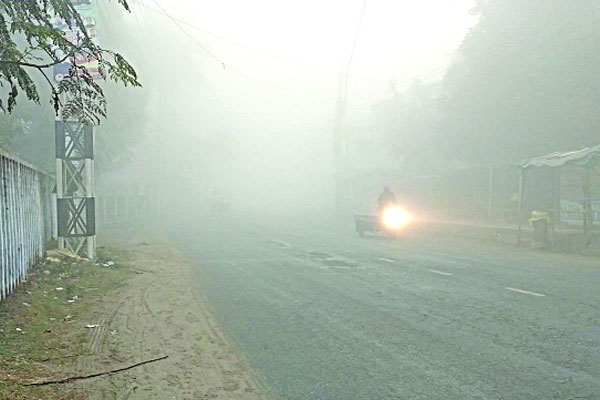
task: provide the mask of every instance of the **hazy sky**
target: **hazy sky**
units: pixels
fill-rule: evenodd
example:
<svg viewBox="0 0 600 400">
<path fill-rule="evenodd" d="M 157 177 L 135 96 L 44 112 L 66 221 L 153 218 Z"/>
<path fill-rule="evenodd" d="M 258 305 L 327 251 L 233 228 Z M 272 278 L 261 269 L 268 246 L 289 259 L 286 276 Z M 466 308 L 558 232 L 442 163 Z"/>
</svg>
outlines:
<svg viewBox="0 0 600 400">
<path fill-rule="evenodd" d="M 363 4 L 363 0 L 132 0 L 133 14 L 129 16 L 133 30 L 142 36 L 134 41 L 151 59 L 139 68 L 142 83 L 170 107 L 164 119 L 168 119 L 169 139 L 165 142 L 178 156 L 169 158 L 180 162 L 177 171 L 189 170 L 188 176 L 196 182 L 217 186 L 228 193 L 243 193 L 261 203 L 272 198 L 275 192 L 286 196 L 285 201 L 312 199 L 314 192 L 324 193 L 331 190 L 333 121 L 341 66 L 347 65 Z M 475 20 L 468 12 L 473 0 L 369 0 L 350 73 L 346 127 L 372 125 L 371 103 L 391 95 L 390 82 L 394 75 L 400 92 L 417 77 L 434 70 L 433 76 L 425 75 L 424 80 L 440 78 L 444 67 Z M 165 11 L 182 24 L 180 29 L 168 18 L 150 9 Z M 210 160 L 205 159 L 209 148 Z"/>
<path fill-rule="evenodd" d="M 347 63 L 363 3 L 363 0 L 252 0 L 191 1 L 187 0 L 155 0 L 172 16 L 239 44 L 233 44 L 197 29 L 184 25 L 184 29 L 227 66 L 225 71 L 219 62 L 198 47 L 195 55 L 206 64 L 212 64 L 210 79 L 217 88 L 220 81 L 240 80 L 239 85 L 258 85 L 227 70 L 231 67 L 257 80 L 303 94 L 313 92 L 335 96 L 340 66 Z M 473 5 L 473 0 L 428 0 L 410 1 L 388 0 L 369 0 L 367 7 L 350 75 L 349 104 L 359 111 L 374 100 L 388 95 L 390 78 L 394 75 L 401 90 L 417 76 L 433 71 L 440 71 L 475 20 L 468 12 Z M 154 0 L 142 0 L 149 7 L 158 8 Z M 191 40 L 182 33 L 181 40 Z M 440 77 L 439 73 L 432 78 Z"/>
</svg>

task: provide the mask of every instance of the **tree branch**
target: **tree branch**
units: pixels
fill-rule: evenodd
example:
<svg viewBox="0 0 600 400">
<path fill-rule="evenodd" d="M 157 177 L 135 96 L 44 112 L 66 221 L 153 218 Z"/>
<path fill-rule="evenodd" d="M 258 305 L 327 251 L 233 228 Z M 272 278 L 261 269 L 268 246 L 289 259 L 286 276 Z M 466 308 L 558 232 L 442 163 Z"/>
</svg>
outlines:
<svg viewBox="0 0 600 400">
<path fill-rule="evenodd" d="M 124 371 L 143 365 L 166 359 L 168 355 L 148 360 L 133 364 L 129 366 L 115 369 L 107 371 L 96 373 L 88 375 L 78 376 L 73 376 L 61 379 L 40 381 L 27 383 L 22 384 L 22 386 L 41 386 L 53 384 L 63 384 L 68 383 L 72 381 L 92 378 Z"/>
<path fill-rule="evenodd" d="M 61 59 L 53 61 L 55 62 L 44 64 L 36 64 L 27 62 L 17 61 L 4 61 L 0 60 L 0 64 L 7 64 L 18 65 L 24 67 L 29 67 L 39 69 L 43 69 L 51 67 L 60 64 L 64 62 L 70 57 L 74 56 L 74 53 L 70 53 Z"/>
</svg>

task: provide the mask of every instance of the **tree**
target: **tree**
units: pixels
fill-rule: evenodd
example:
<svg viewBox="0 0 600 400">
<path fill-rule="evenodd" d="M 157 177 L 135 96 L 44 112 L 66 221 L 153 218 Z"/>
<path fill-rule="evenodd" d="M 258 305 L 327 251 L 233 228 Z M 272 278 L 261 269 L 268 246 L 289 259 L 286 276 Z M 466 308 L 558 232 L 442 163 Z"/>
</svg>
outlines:
<svg viewBox="0 0 600 400">
<path fill-rule="evenodd" d="M 106 99 L 102 88 L 85 65 L 73 62 L 67 78 L 55 84 L 48 74 L 49 69 L 66 61 L 84 58 L 97 60 L 99 73 L 103 79 L 133 86 L 141 86 L 138 81 L 136 71 L 122 55 L 112 50 L 99 46 L 89 35 L 81 15 L 77 11 L 72 0 L 34 0 L 26 1 L 0 0 L 0 86 L 6 88 L 0 96 L 0 110 L 7 114 L 14 111 L 21 90 L 29 101 L 40 103 L 39 87 L 31 73 L 37 70 L 50 88 L 51 102 L 56 113 L 60 110 L 66 118 L 74 117 L 84 122 L 99 124 L 101 119 L 106 116 Z M 70 31 L 77 32 L 75 40 L 53 24 L 54 21 L 64 21 Z M 117 0 L 125 10 L 130 11 L 127 0 Z"/>
<path fill-rule="evenodd" d="M 437 99 L 438 84 L 423 84 L 416 80 L 409 90 L 403 96 L 397 93 L 392 85 L 393 97 L 376 103 L 374 109 L 376 120 L 380 128 L 385 134 L 385 146 L 402 165 L 404 172 L 410 174 L 420 174 L 429 173 L 437 167 L 436 161 L 439 157 L 436 153 L 436 137 L 435 133 L 436 123 L 439 118 Z"/>
<path fill-rule="evenodd" d="M 458 158 L 471 163 L 483 164 L 512 163 L 534 155 L 565 149 L 596 144 L 600 141 L 600 103 L 598 96 L 600 85 L 597 74 L 600 66 L 600 8 L 595 0 L 572 1 L 568 0 L 480 0 L 472 11 L 479 16 L 479 22 L 465 38 L 452 65 L 444 79 L 440 95 L 440 107 L 441 117 L 437 125 L 440 149 L 448 158 Z"/>
</svg>

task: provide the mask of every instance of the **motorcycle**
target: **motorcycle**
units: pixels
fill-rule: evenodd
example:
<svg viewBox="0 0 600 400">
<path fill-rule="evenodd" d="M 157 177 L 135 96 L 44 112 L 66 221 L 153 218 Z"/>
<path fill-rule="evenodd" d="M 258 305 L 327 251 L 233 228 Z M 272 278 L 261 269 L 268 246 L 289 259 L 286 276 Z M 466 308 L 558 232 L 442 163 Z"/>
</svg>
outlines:
<svg viewBox="0 0 600 400">
<path fill-rule="evenodd" d="M 368 232 L 374 234 L 383 233 L 389 237 L 397 237 L 400 232 L 408 225 L 412 222 L 413 218 L 410 213 L 398 204 L 389 204 L 389 205 L 382 207 L 377 216 L 369 215 L 354 215 L 356 232 L 362 237 Z"/>
</svg>

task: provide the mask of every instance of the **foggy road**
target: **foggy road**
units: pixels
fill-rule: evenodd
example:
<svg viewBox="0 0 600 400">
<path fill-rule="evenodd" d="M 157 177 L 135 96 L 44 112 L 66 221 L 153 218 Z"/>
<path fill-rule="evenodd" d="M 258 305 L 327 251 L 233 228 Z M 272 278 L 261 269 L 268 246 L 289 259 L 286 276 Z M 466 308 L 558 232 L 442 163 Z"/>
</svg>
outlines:
<svg viewBox="0 0 600 400">
<path fill-rule="evenodd" d="M 0 0 L 0 399 L 124 398 L 230 400 L 265 397 L 271 400 L 600 399 L 600 0 L 377 0 L 247 1 L 133 0 Z M 42 380 L 87 376 L 114 369 L 100 390 L 120 394 L 95 396 L 83 378 L 80 385 L 32 384 Z M 379 230 L 393 236 L 408 225 L 398 238 L 358 237 L 353 224 L 361 234 Z M 152 364 L 130 365 L 153 358 Z"/>
<path fill-rule="evenodd" d="M 440 243 L 440 239 L 417 233 L 395 241 L 379 238 L 359 239 L 351 230 L 297 218 L 254 219 L 228 216 L 191 218 L 169 228 L 169 234 L 192 261 L 215 316 L 268 385 L 286 399 L 535 399 L 598 398 L 600 394 L 600 292 L 597 285 L 600 269 L 592 261 L 518 250 L 508 246 L 487 248 L 455 240 Z"/>
</svg>

